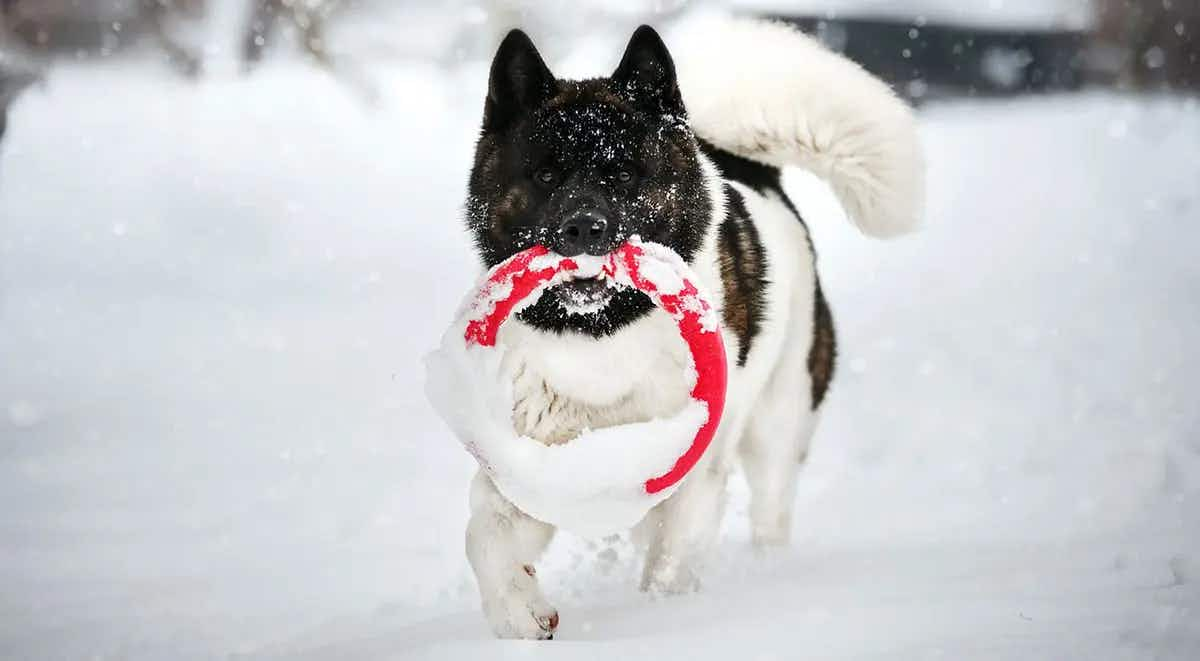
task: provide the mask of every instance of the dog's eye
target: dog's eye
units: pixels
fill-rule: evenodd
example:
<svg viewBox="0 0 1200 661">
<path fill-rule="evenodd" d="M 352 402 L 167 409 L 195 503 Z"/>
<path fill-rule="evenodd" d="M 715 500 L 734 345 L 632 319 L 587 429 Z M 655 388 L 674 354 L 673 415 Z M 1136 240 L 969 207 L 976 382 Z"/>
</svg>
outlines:
<svg viewBox="0 0 1200 661">
<path fill-rule="evenodd" d="M 635 174 L 631 166 L 623 166 L 617 170 L 616 177 L 617 181 L 622 184 L 628 184 L 634 181 L 635 177 Z"/>
<path fill-rule="evenodd" d="M 536 182 L 544 186 L 551 186 L 557 181 L 557 172 L 549 168 L 541 168 L 534 172 L 534 178 Z"/>
</svg>

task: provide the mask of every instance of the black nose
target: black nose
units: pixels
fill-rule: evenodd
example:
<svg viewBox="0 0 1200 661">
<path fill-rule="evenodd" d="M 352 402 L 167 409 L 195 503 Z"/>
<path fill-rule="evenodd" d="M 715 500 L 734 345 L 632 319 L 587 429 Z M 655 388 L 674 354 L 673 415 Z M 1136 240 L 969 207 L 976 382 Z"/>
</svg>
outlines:
<svg viewBox="0 0 1200 661">
<path fill-rule="evenodd" d="M 558 231 L 556 239 L 556 251 L 563 256 L 575 256 L 585 252 L 595 255 L 600 255 L 606 252 L 610 231 L 610 224 L 605 216 L 595 211 L 582 211 L 572 215 L 563 222 Z"/>
</svg>

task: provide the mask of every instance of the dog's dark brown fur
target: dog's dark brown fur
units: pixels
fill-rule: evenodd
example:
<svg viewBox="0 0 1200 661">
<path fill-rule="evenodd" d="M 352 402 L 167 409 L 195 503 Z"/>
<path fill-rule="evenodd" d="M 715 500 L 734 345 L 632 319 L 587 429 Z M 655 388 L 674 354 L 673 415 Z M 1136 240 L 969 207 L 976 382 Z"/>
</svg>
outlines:
<svg viewBox="0 0 1200 661">
<path fill-rule="evenodd" d="M 807 361 L 807 365 L 811 380 L 811 406 L 815 409 L 824 399 L 833 376 L 836 359 L 836 338 L 831 313 L 818 280 L 815 291 L 813 338 Z"/>
<path fill-rule="evenodd" d="M 738 364 L 744 366 L 754 339 L 759 330 L 765 308 L 766 270 L 765 257 L 757 231 L 746 209 L 742 196 L 733 187 L 726 184 L 725 189 L 728 210 L 718 232 L 721 277 L 724 291 L 723 324 L 739 338 Z"/>
</svg>

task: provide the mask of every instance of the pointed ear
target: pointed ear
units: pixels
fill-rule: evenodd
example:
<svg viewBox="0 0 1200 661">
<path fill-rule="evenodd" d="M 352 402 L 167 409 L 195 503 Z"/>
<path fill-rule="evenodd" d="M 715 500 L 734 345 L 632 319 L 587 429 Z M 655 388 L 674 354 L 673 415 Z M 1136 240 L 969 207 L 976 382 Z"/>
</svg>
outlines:
<svg viewBox="0 0 1200 661">
<path fill-rule="evenodd" d="M 557 89 L 557 82 L 528 36 L 520 30 L 514 28 L 502 41 L 492 63 L 489 82 L 488 96 L 485 105 L 484 130 L 499 130 L 504 128 L 523 112 L 527 112 L 553 95 Z"/>
<path fill-rule="evenodd" d="M 679 89 L 673 60 L 666 46 L 656 31 L 648 25 L 642 25 L 633 34 L 621 62 L 611 77 L 618 91 L 644 110 L 657 113 L 683 115 L 684 109 Z"/>
</svg>

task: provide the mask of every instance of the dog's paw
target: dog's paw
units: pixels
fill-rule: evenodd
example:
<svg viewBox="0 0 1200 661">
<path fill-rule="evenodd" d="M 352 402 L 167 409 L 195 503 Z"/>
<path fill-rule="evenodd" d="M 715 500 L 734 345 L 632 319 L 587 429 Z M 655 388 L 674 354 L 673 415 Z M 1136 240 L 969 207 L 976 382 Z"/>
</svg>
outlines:
<svg viewBox="0 0 1200 661">
<path fill-rule="evenodd" d="M 518 592 L 510 592 L 496 599 L 483 602 L 483 608 L 489 624 L 497 637 L 510 639 L 551 640 L 559 624 L 558 611 L 539 596 L 531 598 Z"/>
<path fill-rule="evenodd" d="M 752 535 L 752 544 L 758 551 L 769 552 L 778 549 L 786 548 L 790 544 L 791 533 L 790 526 L 782 525 L 760 525 L 753 528 Z"/>
<path fill-rule="evenodd" d="M 662 562 L 647 565 L 643 573 L 641 584 L 641 590 L 653 596 L 664 596 L 682 594 L 698 591 L 700 587 L 699 575 L 684 563 L 676 562 Z"/>
<path fill-rule="evenodd" d="M 752 542 L 755 547 L 761 550 L 784 547 L 789 544 L 791 536 L 791 514 L 790 509 L 775 507 L 755 507 L 751 506 L 751 518 Z"/>
</svg>

